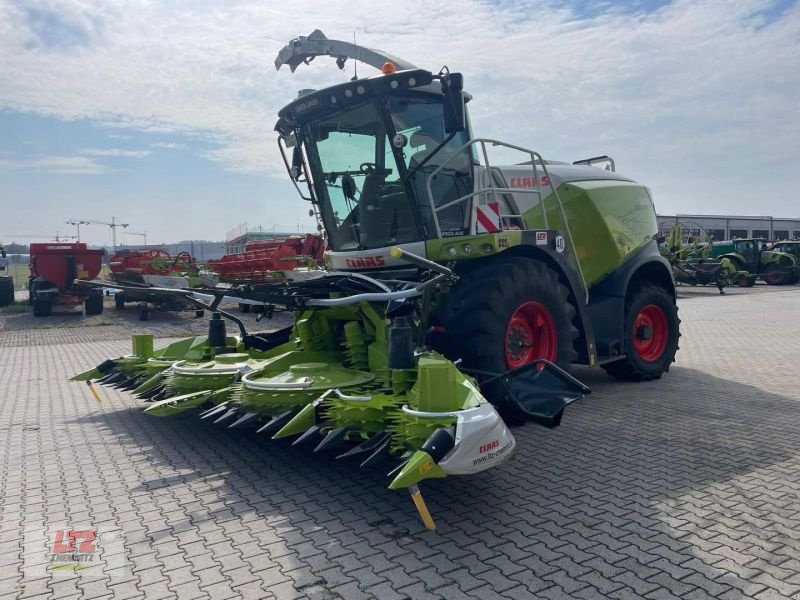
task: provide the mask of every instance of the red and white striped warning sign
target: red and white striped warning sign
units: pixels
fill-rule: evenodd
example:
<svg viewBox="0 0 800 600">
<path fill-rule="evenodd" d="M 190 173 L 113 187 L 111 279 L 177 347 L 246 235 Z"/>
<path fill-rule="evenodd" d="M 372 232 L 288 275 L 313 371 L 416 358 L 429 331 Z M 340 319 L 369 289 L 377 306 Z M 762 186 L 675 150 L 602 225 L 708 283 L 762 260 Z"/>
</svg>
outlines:
<svg viewBox="0 0 800 600">
<path fill-rule="evenodd" d="M 494 202 L 483 205 L 476 206 L 476 231 L 478 234 L 485 233 L 494 233 L 500 231 L 500 222 L 499 203 Z"/>
</svg>

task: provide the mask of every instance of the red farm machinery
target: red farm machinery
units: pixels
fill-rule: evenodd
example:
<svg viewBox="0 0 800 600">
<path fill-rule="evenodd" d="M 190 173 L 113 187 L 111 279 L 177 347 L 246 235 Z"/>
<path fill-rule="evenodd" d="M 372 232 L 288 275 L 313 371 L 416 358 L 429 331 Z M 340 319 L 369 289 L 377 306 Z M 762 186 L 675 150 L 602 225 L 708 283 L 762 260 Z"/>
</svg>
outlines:
<svg viewBox="0 0 800 600">
<path fill-rule="evenodd" d="M 30 302 L 33 307 L 34 316 L 40 317 L 52 315 L 53 306 L 73 306 L 84 304 L 86 315 L 94 315 L 103 313 L 103 301 L 102 290 L 95 288 L 88 288 L 74 285 L 75 280 L 93 280 L 100 274 L 105 249 L 89 249 L 85 243 L 55 243 L 35 243 L 30 245 L 30 273 L 28 286 Z"/>
<path fill-rule="evenodd" d="M 315 266 L 321 263 L 324 249 L 324 242 L 321 236 L 309 234 L 306 235 L 246 242 L 244 253 L 226 255 L 219 259 L 208 261 L 209 266 L 219 275 L 221 280 L 238 283 L 263 281 L 271 278 L 276 271 L 292 270 L 304 266 Z"/>
</svg>

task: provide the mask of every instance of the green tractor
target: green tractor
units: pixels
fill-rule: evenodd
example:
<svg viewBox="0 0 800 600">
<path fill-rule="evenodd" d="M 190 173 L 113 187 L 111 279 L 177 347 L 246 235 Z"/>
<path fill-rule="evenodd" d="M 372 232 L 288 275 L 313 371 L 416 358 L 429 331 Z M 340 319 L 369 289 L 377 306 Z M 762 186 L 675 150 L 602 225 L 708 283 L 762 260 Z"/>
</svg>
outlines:
<svg viewBox="0 0 800 600">
<path fill-rule="evenodd" d="M 0 307 L 8 306 L 14 303 L 14 285 L 13 278 L 10 273 L 10 261 L 3 246 L 0 244 Z"/>
<path fill-rule="evenodd" d="M 763 281 L 770 285 L 784 285 L 796 283 L 800 274 L 799 260 L 795 255 L 785 252 L 767 249 L 767 243 L 764 239 L 752 238 L 743 238 L 727 242 L 734 247 L 732 251 L 717 255 L 718 259 L 729 259 L 739 271 L 746 271 L 760 276 Z"/>
<path fill-rule="evenodd" d="M 774 252 L 778 252 L 793 255 L 800 265 L 800 240 L 785 240 L 783 241 L 775 242 L 772 246 L 771 250 Z"/>
</svg>

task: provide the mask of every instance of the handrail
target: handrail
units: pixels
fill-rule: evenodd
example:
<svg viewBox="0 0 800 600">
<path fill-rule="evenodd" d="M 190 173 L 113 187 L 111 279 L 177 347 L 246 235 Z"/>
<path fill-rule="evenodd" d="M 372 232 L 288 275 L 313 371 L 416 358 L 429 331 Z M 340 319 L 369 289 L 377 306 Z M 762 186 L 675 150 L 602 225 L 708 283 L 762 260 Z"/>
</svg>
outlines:
<svg viewBox="0 0 800 600">
<path fill-rule="evenodd" d="M 545 160 L 539 153 L 523 147 L 493 139 L 485 138 L 476 138 L 469 141 L 462 146 L 449 158 L 431 172 L 427 179 L 426 186 L 437 235 L 438 239 L 442 237 L 441 229 L 438 216 L 439 212 L 483 194 L 490 195 L 496 200 L 498 193 L 532 193 L 538 196 L 544 225 L 544 229 L 550 229 L 539 173 L 539 167 L 548 181 L 552 182 Z M 485 173 L 488 173 L 488 185 L 458 198 L 437 208 L 433 195 L 432 180 L 455 159 L 463 157 L 463 152 L 474 145 L 480 145 L 480 150 L 484 160 Z M 533 173 L 535 189 L 514 189 L 496 186 L 491 175 L 491 164 L 488 157 L 487 144 L 508 148 L 526 154 L 530 157 L 530 165 Z M 585 296 L 588 303 L 588 289 L 582 267 L 578 258 L 574 241 L 558 190 L 551 184 L 551 191 L 556 203 L 569 247 L 574 258 L 580 280 Z M 475 218 L 470 216 L 470 234 L 475 234 Z"/>
</svg>

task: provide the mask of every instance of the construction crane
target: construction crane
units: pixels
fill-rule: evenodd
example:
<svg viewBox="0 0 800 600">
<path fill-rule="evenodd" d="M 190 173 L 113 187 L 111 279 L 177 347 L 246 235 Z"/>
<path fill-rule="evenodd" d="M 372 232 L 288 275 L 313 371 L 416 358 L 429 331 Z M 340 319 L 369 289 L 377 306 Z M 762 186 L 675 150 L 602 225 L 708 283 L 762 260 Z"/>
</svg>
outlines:
<svg viewBox="0 0 800 600">
<path fill-rule="evenodd" d="M 61 235 L 58 231 L 54 234 L 49 234 L 45 235 L 39 234 L 6 234 L 2 237 L 14 240 L 15 239 L 25 239 L 34 238 L 51 240 L 57 242 L 69 240 L 80 240 L 75 236 Z"/>
<path fill-rule="evenodd" d="M 80 225 L 96 224 L 108 226 L 112 232 L 112 244 L 114 249 L 116 249 L 116 230 L 118 227 L 127 228 L 130 224 L 116 222 L 116 218 L 112 216 L 111 222 L 97 220 L 75 219 L 69 219 L 66 223 L 77 227 L 77 233 L 78 241 L 80 241 Z"/>
</svg>

